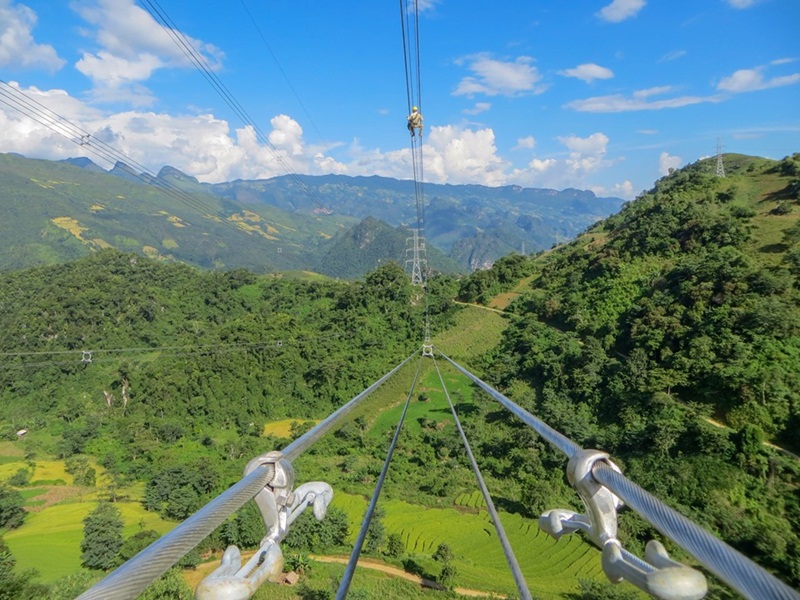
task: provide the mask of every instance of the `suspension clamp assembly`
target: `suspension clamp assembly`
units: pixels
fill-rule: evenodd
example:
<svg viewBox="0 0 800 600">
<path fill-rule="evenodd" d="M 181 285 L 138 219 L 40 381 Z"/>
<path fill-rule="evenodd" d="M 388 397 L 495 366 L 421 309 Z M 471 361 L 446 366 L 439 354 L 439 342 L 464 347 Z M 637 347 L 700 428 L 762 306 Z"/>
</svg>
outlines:
<svg viewBox="0 0 800 600">
<path fill-rule="evenodd" d="M 425 341 L 422 346 L 422 356 L 425 357 L 432 357 L 434 356 L 433 351 L 433 344 L 430 342 Z"/>
<path fill-rule="evenodd" d="M 311 505 L 316 519 L 322 520 L 333 497 L 333 489 L 326 482 L 310 482 L 299 486 L 293 491 L 295 474 L 291 462 L 284 458 L 281 452 L 275 451 L 258 456 L 249 462 L 244 469 L 244 477 L 259 467 L 269 465 L 275 470 L 272 481 L 255 495 L 254 499 L 264 521 L 267 533 L 253 557 L 243 564 L 240 550 L 235 546 L 229 546 L 223 555 L 220 566 L 204 579 L 195 590 L 195 600 L 245 600 L 251 597 L 264 581 L 278 582 L 282 572 L 284 561 L 280 545 L 290 526 L 307 506 Z"/>
<path fill-rule="evenodd" d="M 595 450 L 582 450 L 571 456 L 567 468 L 567 477 L 586 507 L 586 515 L 563 509 L 555 509 L 544 512 L 539 520 L 540 528 L 556 539 L 579 530 L 584 531 L 595 545 L 601 549 L 603 570 L 610 581 L 618 583 L 624 579 L 651 595 L 664 600 L 699 600 L 707 594 L 707 581 L 701 573 L 671 559 L 663 545 L 653 539 L 647 543 L 644 560 L 626 551 L 617 538 L 617 510 L 623 506 L 622 501 L 607 488 L 599 484 L 592 475 L 592 468 L 596 462 L 603 461 L 612 469 L 621 473 L 620 468 L 610 460 L 608 454 Z"/>
</svg>

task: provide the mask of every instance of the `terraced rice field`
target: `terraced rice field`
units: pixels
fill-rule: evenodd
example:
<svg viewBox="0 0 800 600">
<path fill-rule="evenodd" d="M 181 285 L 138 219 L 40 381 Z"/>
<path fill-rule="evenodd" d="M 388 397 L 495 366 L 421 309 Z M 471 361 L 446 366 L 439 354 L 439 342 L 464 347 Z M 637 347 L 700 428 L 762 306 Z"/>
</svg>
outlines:
<svg viewBox="0 0 800 600">
<path fill-rule="evenodd" d="M 441 542 L 448 544 L 456 555 L 453 562 L 459 573 L 457 584 L 464 587 L 512 594 L 515 590 L 513 580 L 489 515 L 485 510 L 467 513 L 454 509 L 426 509 L 400 501 L 390 500 L 381 503 L 387 513 L 384 523 L 387 534 L 396 533 L 401 536 L 408 553 L 431 556 Z M 512 514 L 501 513 L 501 519 L 532 594 L 539 598 L 563 598 L 563 593 L 577 590 L 578 578 L 603 578 L 599 551 L 577 536 L 566 536 L 557 542 L 539 530 L 536 521 Z M 333 503 L 345 510 L 351 519 L 351 531 L 355 537 L 368 502 L 360 497 L 337 494 Z M 465 502 L 474 505 L 480 504 L 473 494 L 466 496 Z"/>
<path fill-rule="evenodd" d="M 40 511 L 29 514 L 23 527 L 5 533 L 3 537 L 17 561 L 17 568 L 21 570 L 33 568 L 40 572 L 42 580 L 49 582 L 80 570 L 80 543 L 83 537 L 83 518 L 97 506 L 87 498 L 76 498 L 77 501 L 54 505 Z M 128 537 L 143 529 L 153 529 L 163 534 L 170 530 L 176 524 L 163 521 L 157 514 L 145 511 L 139 502 L 119 502 L 115 504 L 120 511 L 125 524 L 123 536 Z"/>
</svg>

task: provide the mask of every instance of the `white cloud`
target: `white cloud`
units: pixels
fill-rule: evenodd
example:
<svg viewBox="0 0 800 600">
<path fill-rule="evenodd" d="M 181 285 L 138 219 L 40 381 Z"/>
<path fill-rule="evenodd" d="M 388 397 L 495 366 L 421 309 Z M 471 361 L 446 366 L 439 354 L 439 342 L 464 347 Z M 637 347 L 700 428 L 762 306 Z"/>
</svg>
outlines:
<svg viewBox="0 0 800 600">
<path fill-rule="evenodd" d="M 741 69 L 736 71 L 731 75 L 722 79 L 717 86 L 718 90 L 736 93 L 756 91 L 796 84 L 800 81 L 800 73 L 795 73 L 790 75 L 765 79 L 763 72 L 764 67 L 758 67 L 753 69 Z"/>
<path fill-rule="evenodd" d="M 597 171 L 600 167 L 610 165 L 605 161 L 606 149 L 609 139 L 605 134 L 597 132 L 585 138 L 574 136 L 559 137 L 558 139 L 570 152 L 569 158 L 565 161 L 570 172 L 580 180 L 586 175 Z"/>
<path fill-rule="evenodd" d="M 654 87 L 638 90 L 633 93 L 633 97 L 640 99 L 644 99 L 652 96 L 661 95 L 670 92 L 673 88 L 670 86 L 657 86 Z"/>
<path fill-rule="evenodd" d="M 449 125 L 433 128 L 424 149 L 425 169 L 426 178 L 442 183 L 474 183 L 493 186 L 505 184 L 505 172 L 510 165 L 497 155 L 494 132 L 489 128 L 474 131 Z"/>
<path fill-rule="evenodd" d="M 51 45 L 43 44 L 37 44 L 34 40 L 32 32 L 37 20 L 37 14 L 28 7 L 20 4 L 15 4 L 9 0 L 1 0 L 0 5 L 0 66 L 20 69 L 25 68 L 42 68 L 50 72 L 55 72 L 63 66 L 66 61 L 60 58 L 55 50 Z"/>
<path fill-rule="evenodd" d="M 462 112 L 469 115 L 476 115 L 488 111 L 491 107 L 491 103 L 485 102 L 477 102 L 472 109 L 464 109 Z"/>
<path fill-rule="evenodd" d="M 561 189 L 570 187 L 588 189 L 602 189 L 592 184 L 592 181 L 602 170 L 612 166 L 614 162 L 606 157 L 609 139 L 604 133 L 598 132 L 587 137 L 567 136 L 556 138 L 568 151 L 566 157 L 533 158 L 524 169 L 514 169 L 508 174 L 506 183 L 524 186 Z"/>
<path fill-rule="evenodd" d="M 686 56 L 687 52 L 686 50 L 676 50 L 667 53 L 661 57 L 658 61 L 660 63 L 673 61 Z"/>
<path fill-rule="evenodd" d="M 433 10 L 440 0 L 417 0 L 416 5 L 420 13 L 430 10 Z M 410 11 L 412 7 L 409 7 Z"/>
<path fill-rule="evenodd" d="M 729 5 L 737 9 L 743 9 L 748 8 L 756 4 L 756 0 L 727 0 Z"/>
<path fill-rule="evenodd" d="M 550 158 L 552 159 L 533 159 L 529 164 L 529 168 L 533 171 L 539 174 L 543 174 L 558 166 L 558 160 Z"/>
<path fill-rule="evenodd" d="M 536 142 L 534 136 L 526 136 L 528 137 L 518 138 L 517 142 L 513 150 L 526 149 L 534 149 Z"/>
<path fill-rule="evenodd" d="M 572 77 L 580 79 L 587 83 L 590 83 L 596 79 L 609 79 L 614 77 L 614 73 L 609 69 L 593 63 L 580 64 L 575 68 L 558 71 L 558 74 L 569 77 Z"/>
<path fill-rule="evenodd" d="M 93 95 L 95 100 L 106 102 L 129 101 L 138 106 L 146 105 L 153 100 L 149 92 L 140 84 L 150 78 L 154 71 L 165 68 L 188 68 L 194 65 L 163 27 L 132 0 L 90 0 L 72 5 L 77 13 L 96 29 L 86 33 L 88 37 L 92 37 L 99 47 L 93 51 L 86 51 L 76 65 L 78 70 L 92 80 L 94 86 Z M 194 39 L 184 34 L 184 38 L 211 71 L 219 68 L 222 53 L 213 46 Z"/>
<path fill-rule="evenodd" d="M 274 117 L 269 121 L 273 128 L 268 137 L 270 142 L 276 149 L 285 151 L 293 155 L 301 155 L 303 151 L 302 129 L 298 122 L 287 115 L 282 114 Z"/>
<path fill-rule="evenodd" d="M 513 61 L 503 61 L 494 59 L 484 54 L 470 56 L 457 62 L 457 64 L 469 63 L 468 68 L 474 75 L 463 78 L 454 92 L 454 96 L 463 95 L 472 97 L 476 94 L 491 96 L 499 95 L 510 96 L 541 93 L 546 90 L 546 86 L 538 85 L 542 78 L 536 67 L 532 65 L 533 59 L 526 56 L 522 56 Z"/>
<path fill-rule="evenodd" d="M 678 169 L 683 163 L 682 157 L 677 156 L 673 156 L 664 150 L 659 157 L 659 173 L 662 175 L 669 175 L 670 169 Z"/>
<path fill-rule="evenodd" d="M 597 13 L 600 18 L 606 21 L 615 23 L 620 22 L 635 16 L 646 4 L 645 0 L 614 0 L 611 4 L 606 6 Z"/>
<path fill-rule="evenodd" d="M 677 108 L 707 102 L 717 102 L 721 100 L 721 96 L 680 96 L 658 100 L 650 100 L 651 96 L 660 95 L 672 90 L 671 86 L 661 86 L 636 91 L 630 96 L 619 94 L 593 97 L 572 101 L 564 106 L 580 112 L 609 113 L 648 110 L 658 110 L 670 108 Z"/>
<path fill-rule="evenodd" d="M 626 200 L 630 200 L 635 198 L 635 191 L 632 182 L 628 180 L 624 180 L 623 182 L 615 184 L 610 191 L 611 195 L 622 198 Z"/>
<path fill-rule="evenodd" d="M 238 179 L 262 179 L 290 173 L 314 174 L 377 175 L 406 179 L 413 173 L 410 148 L 387 151 L 363 148 L 357 140 L 332 154 L 333 146 L 322 148 L 306 143 L 301 125 L 287 114 L 272 117 L 266 132 L 269 144 L 250 125 L 234 130 L 229 123 L 210 114 L 174 115 L 137 110 L 112 113 L 101 111 L 59 90 L 44 91 L 28 87 L 28 94 L 92 135 L 91 139 L 105 141 L 126 158 L 127 163 L 144 165 L 149 172 L 157 172 L 163 165 L 170 165 L 205 182 L 213 183 Z M 424 141 L 425 181 L 458 184 L 470 183 L 492 186 L 514 184 L 553 188 L 576 187 L 588 188 L 599 171 L 614 164 L 606 158 L 608 136 L 597 132 L 587 137 L 569 136 L 558 139 L 568 151 L 564 157 L 534 157 L 522 168 L 516 169 L 498 153 L 492 128 L 471 129 L 457 126 L 433 126 Z M 26 116 L 9 110 L 0 104 L 0 152 L 18 152 L 27 156 L 57 160 L 77 156 L 87 156 L 106 169 L 113 165 L 91 151 L 99 146 L 77 144 L 79 137 L 68 139 Z M 519 149 L 533 150 L 537 144 L 533 135 L 516 140 Z"/>
</svg>

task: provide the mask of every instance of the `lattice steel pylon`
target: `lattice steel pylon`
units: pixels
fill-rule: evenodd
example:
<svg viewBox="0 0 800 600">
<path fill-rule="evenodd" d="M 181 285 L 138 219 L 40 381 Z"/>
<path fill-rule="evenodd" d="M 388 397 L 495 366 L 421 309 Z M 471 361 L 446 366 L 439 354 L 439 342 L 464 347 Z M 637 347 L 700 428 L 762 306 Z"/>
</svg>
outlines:
<svg viewBox="0 0 800 600">
<path fill-rule="evenodd" d="M 716 164 L 715 175 L 721 178 L 725 178 L 725 172 L 724 168 L 722 150 L 723 146 L 719 137 L 717 140 L 716 153 Z"/>
<path fill-rule="evenodd" d="M 412 285 L 423 285 L 425 282 L 424 273 L 427 263 L 425 256 L 425 242 L 423 237 L 419 233 L 419 229 L 412 229 L 412 237 L 407 238 L 407 243 L 411 241 L 411 247 L 406 249 L 406 253 L 412 253 L 412 258 L 406 260 L 406 265 L 411 264 L 411 281 Z"/>
</svg>

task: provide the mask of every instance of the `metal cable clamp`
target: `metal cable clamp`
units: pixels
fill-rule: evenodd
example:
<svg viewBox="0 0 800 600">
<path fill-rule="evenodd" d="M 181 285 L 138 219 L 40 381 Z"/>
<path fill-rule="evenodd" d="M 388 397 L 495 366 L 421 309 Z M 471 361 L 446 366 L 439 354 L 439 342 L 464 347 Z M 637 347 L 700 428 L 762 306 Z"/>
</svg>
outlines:
<svg viewBox="0 0 800 600">
<path fill-rule="evenodd" d="M 431 342 L 427 341 L 422 345 L 422 356 L 425 357 L 432 357 L 434 356 L 433 349 L 433 345 Z"/>
<path fill-rule="evenodd" d="M 244 470 L 245 477 L 257 468 L 266 465 L 273 466 L 275 471 L 272 481 L 255 495 L 254 499 L 264 520 L 267 532 L 254 556 L 243 565 L 240 550 L 235 546 L 229 546 L 224 553 L 219 567 L 200 582 L 195 590 L 195 600 L 245 600 L 251 597 L 265 581 L 278 582 L 283 569 L 284 559 L 279 543 L 283 540 L 290 526 L 305 508 L 311 505 L 316 519 L 322 520 L 333 497 L 333 488 L 325 482 L 310 482 L 299 486 L 293 491 L 295 474 L 292 464 L 277 450 L 256 457 L 247 464 Z"/>
<path fill-rule="evenodd" d="M 707 594 L 707 581 L 701 573 L 671 559 L 663 545 L 653 539 L 647 543 L 644 560 L 626 551 L 617 538 L 617 510 L 624 504 L 617 496 L 596 481 L 591 472 L 595 462 L 602 461 L 621 474 L 620 468 L 611 461 L 608 454 L 597 450 L 582 450 L 572 455 L 567 466 L 567 477 L 586 507 L 586 515 L 563 509 L 555 509 L 544 512 L 539 520 L 540 528 L 556 539 L 579 530 L 584 531 L 595 545 L 602 549 L 602 564 L 604 572 L 610 581 L 618 583 L 624 579 L 644 591 L 663 600 L 699 600 Z"/>
</svg>

